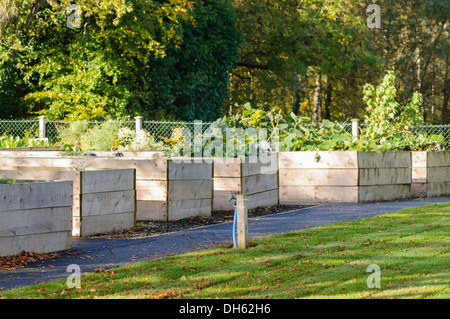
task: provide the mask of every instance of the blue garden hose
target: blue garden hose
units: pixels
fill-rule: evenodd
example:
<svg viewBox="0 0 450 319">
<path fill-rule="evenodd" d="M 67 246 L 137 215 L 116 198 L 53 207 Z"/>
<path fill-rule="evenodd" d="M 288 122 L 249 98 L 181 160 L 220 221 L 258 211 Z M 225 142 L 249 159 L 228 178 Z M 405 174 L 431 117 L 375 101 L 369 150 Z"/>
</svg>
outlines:
<svg viewBox="0 0 450 319">
<path fill-rule="evenodd" d="M 237 248 L 237 241 L 236 237 L 237 229 L 237 222 L 236 224 L 237 216 L 237 212 L 236 199 L 233 193 L 232 192 L 232 196 L 230 196 L 228 201 L 232 201 L 230 200 L 234 199 L 234 213 L 233 224 L 232 235 L 234 248 Z"/>
<path fill-rule="evenodd" d="M 237 230 L 236 227 L 237 227 L 236 223 L 237 215 L 237 206 L 235 205 L 234 213 L 233 226 L 233 240 L 234 248 L 237 248 L 236 238 L 236 234 Z"/>
</svg>

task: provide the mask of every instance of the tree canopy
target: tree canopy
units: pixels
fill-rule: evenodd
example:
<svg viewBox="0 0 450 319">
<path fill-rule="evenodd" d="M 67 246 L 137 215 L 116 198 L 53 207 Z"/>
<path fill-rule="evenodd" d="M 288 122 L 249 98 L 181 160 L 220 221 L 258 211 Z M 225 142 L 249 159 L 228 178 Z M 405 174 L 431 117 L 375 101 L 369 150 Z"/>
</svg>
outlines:
<svg viewBox="0 0 450 319">
<path fill-rule="evenodd" d="M 7 57 L 16 63 L 17 71 L 28 85 L 22 101 L 30 111 L 46 115 L 51 118 L 84 119 L 124 118 L 139 114 L 156 119 L 173 118 L 188 120 L 200 119 L 207 120 L 218 118 L 227 92 L 228 72 L 232 67 L 236 57 L 237 37 L 231 5 L 226 1 L 218 0 L 195 2 L 177 0 L 157 1 L 98 1 L 86 0 L 77 2 L 81 16 L 79 28 L 68 28 L 70 13 L 66 10 L 70 2 L 61 2 L 42 1 L 31 6 L 20 6 L 4 30 L 3 36 L 9 48 Z M 27 14 L 19 14 L 25 11 L 34 12 L 23 8 L 38 8 L 32 17 L 20 31 L 12 26 L 13 19 L 19 21 Z"/>
<path fill-rule="evenodd" d="M 252 106 L 266 111 L 274 108 L 312 118 L 314 123 L 325 119 L 344 121 L 356 117 L 363 119 L 366 113 L 363 91 L 365 84 L 380 82 L 387 70 L 394 70 L 398 102 L 404 106 L 416 91 L 424 97 L 419 109 L 426 123 L 449 123 L 448 103 L 450 94 L 449 75 L 449 38 L 448 21 L 450 10 L 447 0 L 387 1 L 375 0 L 368 3 L 351 0 L 77 0 L 75 11 L 71 0 L 0 0 L 0 117 L 23 117 L 43 114 L 56 119 L 85 119 L 128 118 L 139 114 L 149 119 L 184 120 L 214 120 L 224 115 L 240 112 L 239 106 L 249 102 Z M 380 25 L 375 27 L 367 23 L 369 4 L 377 4 L 380 9 Z"/>
</svg>

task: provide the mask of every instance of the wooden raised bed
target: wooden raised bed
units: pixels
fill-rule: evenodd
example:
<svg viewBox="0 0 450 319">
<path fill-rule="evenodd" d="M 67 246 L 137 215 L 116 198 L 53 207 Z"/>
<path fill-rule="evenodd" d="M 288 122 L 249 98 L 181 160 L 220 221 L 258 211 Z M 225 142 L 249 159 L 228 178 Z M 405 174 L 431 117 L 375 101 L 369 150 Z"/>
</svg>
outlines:
<svg viewBox="0 0 450 319">
<path fill-rule="evenodd" d="M 158 168 L 146 172 L 145 176 L 138 177 L 136 183 L 138 191 L 137 199 L 138 215 L 138 220 L 177 220 L 193 216 L 211 216 L 212 208 L 213 184 L 212 177 L 213 165 L 204 160 L 200 160 L 194 161 L 190 159 L 177 160 L 173 159 L 166 159 L 142 160 L 139 161 L 156 164 Z"/>
<path fill-rule="evenodd" d="M 411 152 L 380 152 L 334 151 L 323 152 L 307 151 L 303 152 L 279 152 L 279 175 L 280 204 L 318 203 L 325 202 L 361 202 L 385 200 L 403 199 L 411 197 Z"/>
<path fill-rule="evenodd" d="M 47 182 L 7 184 L 0 184 L 0 256 L 14 255 L 23 251 L 32 251 L 46 253 L 70 249 L 72 245 L 72 181 L 61 181 L 59 182 Z"/>
<path fill-rule="evenodd" d="M 114 157 L 90 157 L 62 156 L 60 157 L 0 157 L 0 167 L 7 166 L 11 168 L 18 167 L 48 167 L 69 169 L 73 168 L 80 169 L 117 169 L 132 168 L 136 170 L 136 220 L 174 220 L 197 215 L 210 217 L 212 208 L 212 164 L 200 159 L 199 163 L 187 159 L 180 161 L 165 158 L 157 159 Z"/>
<path fill-rule="evenodd" d="M 412 197 L 450 196 L 450 151 L 438 151 L 434 152 L 422 151 L 412 152 L 412 182 L 411 189 Z"/>
<path fill-rule="evenodd" d="M 67 156 L 65 151 L 58 147 L 21 147 L 19 148 L 0 148 L 0 157 L 60 157 Z M 87 152 L 85 153 L 92 153 L 100 157 L 108 157 L 115 156 L 115 154 L 120 153 L 125 157 L 130 158 L 138 157 L 139 158 L 159 158 L 164 157 L 164 151 L 153 150 L 151 151 L 115 151 Z"/>
<path fill-rule="evenodd" d="M 214 158 L 214 187 L 213 210 L 234 210 L 234 201 L 228 201 L 232 192 L 239 194 L 245 194 L 248 200 L 247 205 L 247 209 L 253 209 L 257 207 L 270 207 L 278 204 L 278 153 L 272 153 L 269 155 L 263 155 L 252 157 L 246 157 L 245 159 L 233 158 Z"/>
<path fill-rule="evenodd" d="M 134 227 L 135 223 L 136 200 L 135 185 L 135 169 L 116 169 L 94 170 L 77 171 L 61 170 L 63 168 L 41 167 L 35 169 L 32 167 L 3 167 L 0 171 L 0 176 L 24 180 L 47 181 L 69 180 L 73 182 L 73 221 L 72 236 L 90 236 L 102 233 Z"/>
</svg>

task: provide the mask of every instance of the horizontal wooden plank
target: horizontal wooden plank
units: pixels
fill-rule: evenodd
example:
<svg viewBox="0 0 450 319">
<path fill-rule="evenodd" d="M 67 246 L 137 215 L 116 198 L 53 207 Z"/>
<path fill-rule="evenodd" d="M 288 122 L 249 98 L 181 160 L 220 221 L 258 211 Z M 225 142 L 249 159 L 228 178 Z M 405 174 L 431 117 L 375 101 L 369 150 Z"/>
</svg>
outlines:
<svg viewBox="0 0 450 319">
<path fill-rule="evenodd" d="M 0 157 L 0 167 L 8 166 L 9 167 L 16 167 L 20 166 L 27 167 L 56 167 L 62 170 L 81 170 L 104 169 L 117 169 L 136 168 L 136 179 L 146 179 L 167 180 L 167 159 L 142 159 L 118 157 L 99 157 L 77 156 L 67 156 L 65 157 Z"/>
<path fill-rule="evenodd" d="M 52 157 L 63 156 L 65 155 L 65 151 L 57 150 L 37 151 L 33 150 L 10 150 L 0 149 L 0 157 Z"/>
<path fill-rule="evenodd" d="M 450 151 L 435 151 L 431 152 L 427 152 L 427 167 L 436 167 L 443 166 L 447 167 L 450 166 Z"/>
<path fill-rule="evenodd" d="M 212 199 L 190 199 L 188 200 L 176 200 L 168 202 L 168 219 L 169 221 L 173 220 L 177 220 L 193 216 L 203 216 L 207 217 L 211 216 L 212 206 Z"/>
<path fill-rule="evenodd" d="M 72 210 L 70 206 L 65 207 L 47 208 L 18 210 L 16 211 L 0 212 L 0 237 L 4 237 L 25 235 L 41 233 L 45 233 L 59 231 L 71 231 L 72 227 Z"/>
<path fill-rule="evenodd" d="M 4 148 L 0 148 L 0 150 L 6 152 L 10 153 L 14 153 L 18 151 L 33 151 L 43 153 L 54 151 L 63 151 L 63 148 L 60 146 L 27 146 L 25 147 L 18 147 Z"/>
<path fill-rule="evenodd" d="M 427 166 L 427 152 L 425 151 L 413 151 L 411 152 L 412 166 L 413 168 L 416 167 L 418 168 Z"/>
<path fill-rule="evenodd" d="M 242 190 L 242 182 L 241 178 L 237 177 L 215 177 L 214 180 L 214 192 L 219 191 L 224 191 L 228 192 L 229 195 L 231 191 L 235 192 L 239 192 L 239 194 Z"/>
<path fill-rule="evenodd" d="M 240 177 L 241 175 L 241 160 L 238 158 L 214 158 L 214 177 Z"/>
<path fill-rule="evenodd" d="M 250 156 L 245 158 L 242 162 L 241 174 L 243 177 L 262 174 L 272 174 L 278 172 L 278 153 L 274 152 L 273 153 L 256 156 Z"/>
<path fill-rule="evenodd" d="M 297 152 L 278 152 L 279 160 L 279 168 L 288 168 L 292 169 L 299 168 L 309 168 L 313 169 L 322 168 L 357 168 L 358 162 L 357 151 L 322 151 L 318 152 L 314 151 L 301 151 Z"/>
<path fill-rule="evenodd" d="M 163 151 L 153 150 L 150 150 L 146 151 L 112 151 L 114 152 L 106 151 L 99 151 L 91 152 L 98 156 L 107 157 L 114 157 L 118 156 L 116 154 L 120 153 L 124 156 L 123 157 L 127 158 L 152 159 L 156 159 L 165 157 L 165 152 Z"/>
<path fill-rule="evenodd" d="M 70 231 L 60 231 L 62 232 L 43 233 L 31 235 L 19 236 L 0 238 L 0 256 L 5 256 L 17 254 L 24 250 L 25 251 L 33 251 L 41 253 L 48 253 L 60 251 L 72 248 L 72 235 Z"/>
<path fill-rule="evenodd" d="M 359 202 L 381 201 L 402 199 L 406 199 L 411 198 L 411 184 L 399 184 L 397 185 L 387 185 L 365 186 L 359 186 Z"/>
<path fill-rule="evenodd" d="M 450 166 L 445 166 L 439 167 L 437 166 L 427 167 L 427 182 L 429 183 L 450 182 Z"/>
<path fill-rule="evenodd" d="M 199 199 L 211 199 L 213 195 L 213 183 L 212 179 L 203 179 L 195 180 L 170 180 L 168 183 L 168 201 L 178 200 Z"/>
<path fill-rule="evenodd" d="M 229 192 L 221 191 L 215 191 L 213 199 L 213 211 L 219 211 L 223 210 L 226 211 L 230 211 L 234 210 L 234 201 L 228 201 L 230 194 Z"/>
<path fill-rule="evenodd" d="M 136 221 L 147 220 L 154 220 L 167 221 L 167 201 L 155 201 L 137 200 L 136 205 Z"/>
<path fill-rule="evenodd" d="M 359 169 L 359 186 L 372 185 L 382 185 L 405 184 L 411 184 L 411 168 L 363 168 Z"/>
<path fill-rule="evenodd" d="M 228 201 L 231 195 L 230 191 L 224 190 L 214 190 L 213 205 L 213 210 L 215 211 L 224 210 L 228 211 L 234 209 L 234 200 Z"/>
<path fill-rule="evenodd" d="M 53 207 L 72 206 L 73 202 L 73 194 L 72 181 L 57 181 L 55 182 L 37 182 L 18 184 L 0 184 L 0 198 L 2 199 L 0 202 L 0 211 L 5 211 L 27 209 Z"/>
<path fill-rule="evenodd" d="M 358 152 L 358 168 L 392 168 L 399 167 L 408 168 L 412 167 L 411 156 L 411 152 L 407 151 L 397 151 L 393 152 Z"/>
<path fill-rule="evenodd" d="M 113 214 L 125 212 L 135 211 L 135 190 L 130 190 L 128 191 L 122 191 L 101 193 L 83 194 L 81 198 L 81 211 L 82 221 L 85 216 L 101 215 L 106 214 Z"/>
<path fill-rule="evenodd" d="M 132 212 L 126 212 L 114 214 L 102 215 L 91 216 L 83 217 L 81 225 L 80 236 L 84 237 L 88 236 L 92 236 L 113 231 L 121 230 L 130 228 L 134 227 L 135 223 L 135 215 L 134 211 Z"/>
<path fill-rule="evenodd" d="M 144 200 L 163 201 L 167 201 L 167 187 L 168 181 L 146 180 L 136 180 L 136 192 L 137 200 Z"/>
<path fill-rule="evenodd" d="M 92 193 L 97 193 L 106 192 L 127 190 L 131 190 L 135 189 L 135 169 L 107 169 L 104 170 L 81 171 L 82 192 L 83 194 Z"/>
<path fill-rule="evenodd" d="M 428 197 L 437 196 L 450 196 L 450 182 L 435 182 L 433 183 L 427 183 L 427 195 Z"/>
<path fill-rule="evenodd" d="M 273 190 L 278 188 L 278 173 L 274 173 L 270 174 L 261 174 L 242 177 L 242 194 L 246 194 L 248 196 L 252 194 L 259 193 L 264 191 Z"/>
<path fill-rule="evenodd" d="M 286 186 L 293 185 L 316 186 L 358 186 L 358 169 L 354 168 L 355 169 L 292 169 L 284 168 L 279 171 L 280 176 L 279 179 L 279 185 Z"/>
<path fill-rule="evenodd" d="M 203 159 L 201 163 L 197 163 L 194 161 L 181 161 L 183 162 L 169 160 L 168 167 L 168 180 L 177 180 L 200 179 L 211 179 L 213 176 L 213 164 L 208 162 Z"/>
<path fill-rule="evenodd" d="M 348 186 L 334 187 L 336 186 L 287 186 L 279 186 L 279 204 L 294 204 L 317 203 L 323 203 L 354 202 L 358 202 L 358 187 Z"/>
<path fill-rule="evenodd" d="M 425 183 L 427 179 L 427 168 L 425 167 L 413 167 L 411 171 L 411 179 L 413 183 Z"/>
<path fill-rule="evenodd" d="M 45 168 L 23 167 L 19 167 L 16 169 L 0 169 L 0 178 L 10 178 L 20 180 L 43 181 L 58 181 L 71 180 L 73 183 L 73 194 L 80 194 L 80 172 L 74 171 L 70 171 L 58 170 L 58 168 Z"/>
<path fill-rule="evenodd" d="M 247 208 L 250 209 L 254 209 L 258 207 L 269 207 L 273 206 L 278 205 L 279 200 L 277 199 L 279 198 L 278 189 L 272 189 L 274 190 L 265 191 L 260 193 L 252 194 L 247 196 L 248 201 L 247 202 Z"/>
</svg>

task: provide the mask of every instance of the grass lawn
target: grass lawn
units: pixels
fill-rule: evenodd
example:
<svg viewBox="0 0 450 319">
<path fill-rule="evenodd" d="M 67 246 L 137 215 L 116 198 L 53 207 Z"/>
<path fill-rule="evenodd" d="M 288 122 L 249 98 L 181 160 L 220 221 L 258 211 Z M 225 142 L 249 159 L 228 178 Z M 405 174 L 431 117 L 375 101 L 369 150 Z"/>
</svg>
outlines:
<svg viewBox="0 0 450 319">
<path fill-rule="evenodd" d="M 238 250 L 228 247 L 218 247 L 198 252 L 164 258 L 117 269 L 82 275 L 80 289 L 67 289 L 66 280 L 57 281 L 8 291 L 0 293 L 2 298 L 194 298 L 396 298 L 433 298 L 450 299 L 450 202 L 408 209 L 361 220 L 302 230 L 297 232 L 252 240 L 251 247 L 245 250 Z M 366 271 L 372 263 L 380 268 L 380 288 L 368 288 L 368 282 L 376 273 Z"/>
</svg>

